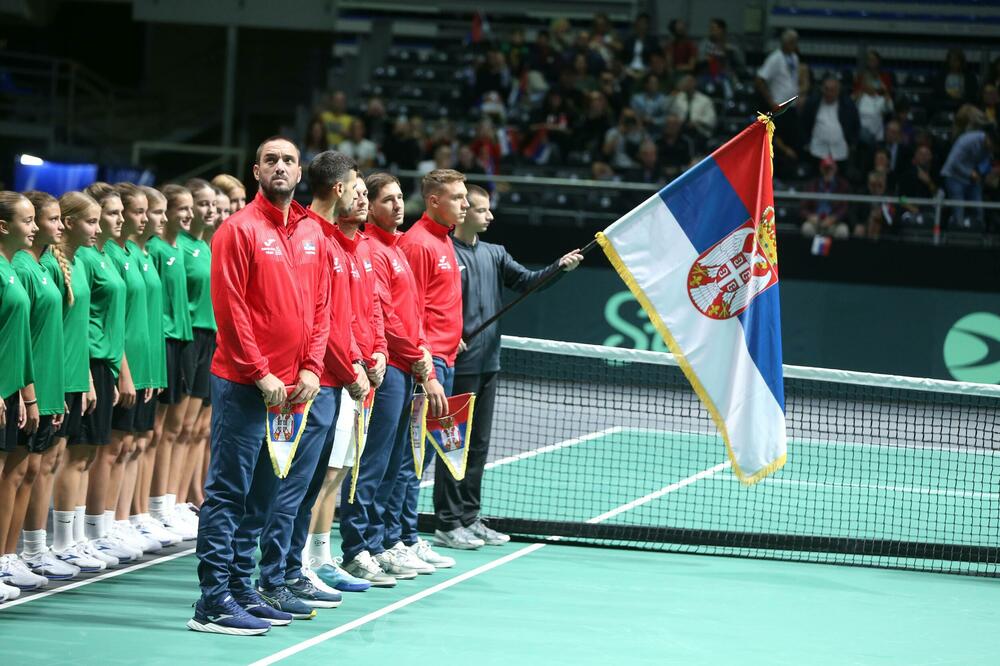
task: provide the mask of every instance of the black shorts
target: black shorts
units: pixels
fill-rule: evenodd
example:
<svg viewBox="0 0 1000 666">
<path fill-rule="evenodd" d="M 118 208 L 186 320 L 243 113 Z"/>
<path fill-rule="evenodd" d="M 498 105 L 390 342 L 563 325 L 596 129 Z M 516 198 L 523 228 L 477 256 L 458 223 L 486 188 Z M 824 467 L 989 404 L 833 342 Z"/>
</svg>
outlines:
<svg viewBox="0 0 1000 666">
<path fill-rule="evenodd" d="M 156 399 L 144 403 L 143 400 L 146 389 L 136 389 L 137 398 L 136 402 L 131 408 L 125 409 L 115 406 L 112 417 L 112 430 L 128 433 L 141 433 L 153 430 L 157 403 Z"/>
<path fill-rule="evenodd" d="M 18 444 L 27 448 L 30 453 L 43 453 L 47 450 L 52 447 L 56 440 L 56 430 L 53 426 L 54 415 L 42 415 L 40 418 L 39 427 L 35 432 L 29 435 L 22 430 L 18 434 Z"/>
<path fill-rule="evenodd" d="M 114 409 L 114 396 L 116 380 L 110 367 L 106 361 L 96 359 L 92 359 L 90 365 L 97 401 L 96 408 L 88 414 L 84 415 L 82 419 L 80 435 L 75 442 L 71 439 L 69 443 L 78 443 L 101 446 L 108 445 L 111 441 L 112 417 Z"/>
<path fill-rule="evenodd" d="M 19 391 L 15 391 L 12 395 L 3 400 L 6 407 L 6 426 L 0 429 L 0 452 L 8 452 L 13 451 L 17 443 L 19 430 L 18 425 L 20 404 L 19 397 Z"/>
<path fill-rule="evenodd" d="M 165 340 L 166 352 L 167 386 L 158 396 L 158 401 L 162 404 L 171 405 L 179 403 L 190 391 L 183 369 L 182 357 L 185 348 L 192 343 L 168 338 Z"/>
<path fill-rule="evenodd" d="M 186 395 L 203 399 L 209 396 L 209 379 L 212 360 L 215 351 L 216 335 L 214 331 L 202 328 L 193 328 L 194 340 L 186 346 L 182 353 L 182 366 L 186 382 Z"/>
<path fill-rule="evenodd" d="M 82 424 L 82 419 L 83 393 L 78 392 L 65 394 L 65 401 L 68 409 L 61 426 L 54 437 L 61 438 L 66 438 L 71 441 L 78 440 L 81 432 Z"/>
</svg>

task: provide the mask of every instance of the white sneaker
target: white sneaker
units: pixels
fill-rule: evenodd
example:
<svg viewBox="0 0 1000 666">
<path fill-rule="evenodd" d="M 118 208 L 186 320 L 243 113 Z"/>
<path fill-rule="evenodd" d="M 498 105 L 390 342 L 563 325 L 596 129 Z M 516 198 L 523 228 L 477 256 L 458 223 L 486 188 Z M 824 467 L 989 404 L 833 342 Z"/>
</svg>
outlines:
<svg viewBox="0 0 1000 666">
<path fill-rule="evenodd" d="M 430 543 L 418 537 L 418 541 L 408 548 L 416 558 L 436 568 L 451 568 L 455 566 L 456 562 L 453 558 L 439 554 L 432 549 Z"/>
<path fill-rule="evenodd" d="M 128 520 L 117 521 L 123 533 L 126 537 L 128 543 L 133 544 L 137 547 L 144 553 L 155 553 L 160 551 L 162 547 L 159 541 L 141 533 L 137 527 Z"/>
<path fill-rule="evenodd" d="M 330 594 L 335 594 L 340 595 L 339 591 L 331 587 L 321 580 L 317 574 L 310 568 L 302 567 L 302 570 L 305 576 L 316 588 L 325 593 Z"/>
<path fill-rule="evenodd" d="M 33 573 L 24 562 L 15 553 L 0 557 L 0 581 L 8 585 L 24 590 L 34 590 L 45 586 L 49 582 L 47 578 Z"/>
<path fill-rule="evenodd" d="M 109 527 L 107 536 L 105 538 L 114 543 L 120 548 L 129 554 L 130 561 L 135 561 L 141 559 L 143 555 L 143 551 L 140 545 L 132 542 L 130 535 L 115 522 Z"/>
<path fill-rule="evenodd" d="M 176 509 L 169 514 L 161 514 L 156 517 L 166 529 L 177 534 L 185 541 L 193 540 L 197 538 L 197 528 L 192 526 L 186 522 L 183 517 L 179 515 Z"/>
<path fill-rule="evenodd" d="M 20 595 L 20 590 L 16 587 L 0 582 L 0 602 L 11 601 L 18 598 Z"/>
<path fill-rule="evenodd" d="M 29 555 L 22 553 L 20 557 L 31 570 L 35 574 L 43 576 L 51 580 L 68 580 L 77 576 L 81 572 L 80 568 L 55 556 L 49 548 L 41 552 Z"/>
<path fill-rule="evenodd" d="M 130 557 L 129 553 L 122 550 L 106 539 L 96 539 L 92 540 L 84 540 L 83 547 L 88 555 L 95 556 L 105 561 L 109 567 L 113 567 L 128 561 Z"/>
<path fill-rule="evenodd" d="M 183 537 L 166 529 L 158 520 L 147 514 L 141 514 L 143 515 L 130 517 L 130 521 L 136 526 L 140 533 L 153 539 L 158 541 L 164 547 L 175 545 L 181 543 Z"/>
<path fill-rule="evenodd" d="M 401 541 L 395 544 L 390 550 L 394 553 L 397 559 L 407 567 L 414 570 L 419 574 L 427 575 L 432 574 L 436 571 L 436 567 L 426 562 L 417 556 Z"/>
<path fill-rule="evenodd" d="M 103 570 L 107 567 L 107 563 L 101 559 L 86 553 L 81 549 L 79 544 L 71 544 L 69 547 L 61 551 L 57 551 L 53 550 L 52 554 L 59 560 L 74 566 L 78 568 L 81 572 L 91 573 Z"/>
<path fill-rule="evenodd" d="M 179 505 L 183 510 L 189 522 L 190 522 L 196 529 L 199 521 L 199 513 L 193 503 L 188 502 L 181 505 Z"/>
<path fill-rule="evenodd" d="M 407 566 L 405 560 L 399 557 L 395 551 L 387 550 L 374 556 L 374 559 L 383 571 L 399 580 L 408 580 L 416 578 L 418 574 L 417 570 Z"/>
</svg>

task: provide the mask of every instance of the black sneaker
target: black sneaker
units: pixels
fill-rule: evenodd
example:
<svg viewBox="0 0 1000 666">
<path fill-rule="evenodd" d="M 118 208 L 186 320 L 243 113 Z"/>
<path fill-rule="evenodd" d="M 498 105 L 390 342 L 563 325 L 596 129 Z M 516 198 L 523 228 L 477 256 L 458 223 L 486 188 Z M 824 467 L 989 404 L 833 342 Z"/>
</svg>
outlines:
<svg viewBox="0 0 1000 666">
<path fill-rule="evenodd" d="M 320 590 L 307 578 L 304 576 L 297 579 L 285 581 L 287 588 L 297 597 L 310 607 L 317 608 L 336 608 L 342 603 L 342 595 L 338 592 L 331 593 Z"/>
<path fill-rule="evenodd" d="M 289 614 L 295 619 L 311 619 L 315 617 L 315 610 L 300 599 L 285 585 L 269 589 L 261 588 L 258 583 L 257 591 L 264 600 L 272 607 L 278 610 Z"/>
<path fill-rule="evenodd" d="M 194 617 L 186 623 L 189 629 L 201 632 L 244 636 L 265 634 L 270 628 L 272 624 L 251 615 L 238 604 L 231 596 L 227 596 L 225 600 L 217 606 L 207 605 L 202 598 L 196 602 Z"/>
<path fill-rule="evenodd" d="M 288 625 L 292 622 L 293 618 L 292 614 L 277 609 L 270 605 L 254 590 L 251 590 L 244 595 L 237 597 L 236 601 L 241 606 L 251 615 L 256 618 L 269 622 L 273 626 L 284 626 Z"/>
</svg>

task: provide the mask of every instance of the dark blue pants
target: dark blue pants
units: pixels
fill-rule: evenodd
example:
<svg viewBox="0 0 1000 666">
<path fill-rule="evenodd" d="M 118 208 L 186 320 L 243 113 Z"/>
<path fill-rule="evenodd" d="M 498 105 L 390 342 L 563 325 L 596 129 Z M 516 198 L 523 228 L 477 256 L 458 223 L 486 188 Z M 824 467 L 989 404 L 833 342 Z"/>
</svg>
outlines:
<svg viewBox="0 0 1000 666">
<path fill-rule="evenodd" d="M 402 460 L 399 467 L 399 472 L 384 514 L 385 535 L 383 539 L 386 549 L 401 541 L 407 546 L 415 544 L 418 539 L 418 509 L 420 481 L 417 477 L 411 447 L 407 445 L 402 453 Z M 443 359 L 435 357 L 434 362 L 437 379 L 442 385 L 447 396 L 452 394 L 454 379 L 454 367 L 447 367 Z M 422 468 L 426 470 L 435 457 L 435 450 L 430 446 L 425 446 L 425 455 Z"/>
<path fill-rule="evenodd" d="M 251 579 L 254 569 L 254 554 L 259 540 L 261 552 L 260 583 L 263 588 L 273 588 L 285 584 L 285 561 L 291 546 L 293 528 L 300 506 L 313 478 L 315 469 L 324 449 L 327 435 L 336 419 L 341 393 L 339 389 L 323 387 L 313 402 L 288 475 L 283 480 L 276 477 L 266 446 L 261 447 L 254 471 L 250 493 L 247 498 L 245 514 L 234 535 L 234 556 L 230 571 L 230 588 L 235 597 L 239 597 L 251 589 Z"/>
<path fill-rule="evenodd" d="M 255 386 L 239 384 L 211 375 L 211 388 L 214 408 L 211 419 L 211 453 L 205 491 L 205 499 L 200 511 L 197 545 L 198 573 L 203 598 L 209 605 L 219 605 L 230 593 L 230 570 L 234 557 L 234 535 L 238 526 L 244 519 L 246 503 L 256 462 L 263 447 L 266 409 L 261 393 Z"/>
<path fill-rule="evenodd" d="M 353 505 L 349 500 L 350 479 L 346 479 L 342 487 L 340 507 L 340 527 L 345 564 L 362 551 L 368 550 L 374 554 L 382 551 L 382 511 L 398 472 L 401 456 L 399 450 L 401 446 L 409 447 L 408 418 L 413 386 L 411 377 L 397 368 L 389 366 L 382 384 L 375 394 L 367 441 L 361 460 Z M 383 498 L 379 503 L 380 492 Z"/>
</svg>

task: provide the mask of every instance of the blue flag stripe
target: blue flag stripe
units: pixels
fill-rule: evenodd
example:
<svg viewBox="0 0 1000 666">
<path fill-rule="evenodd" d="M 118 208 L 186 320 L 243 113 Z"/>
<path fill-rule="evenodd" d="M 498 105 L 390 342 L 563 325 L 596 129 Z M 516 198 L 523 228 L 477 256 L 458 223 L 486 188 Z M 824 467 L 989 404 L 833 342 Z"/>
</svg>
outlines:
<svg viewBox="0 0 1000 666">
<path fill-rule="evenodd" d="M 748 308 L 738 316 L 743 327 L 744 335 L 749 353 L 766 384 L 770 389 L 783 412 L 785 408 L 782 375 L 782 351 L 781 344 L 779 283 L 760 294 L 753 300 Z"/>
<path fill-rule="evenodd" d="M 659 195 L 671 212 L 697 252 L 702 253 L 747 221 L 750 216 L 743 203 L 713 158 L 707 158 L 660 191 Z"/>
</svg>

